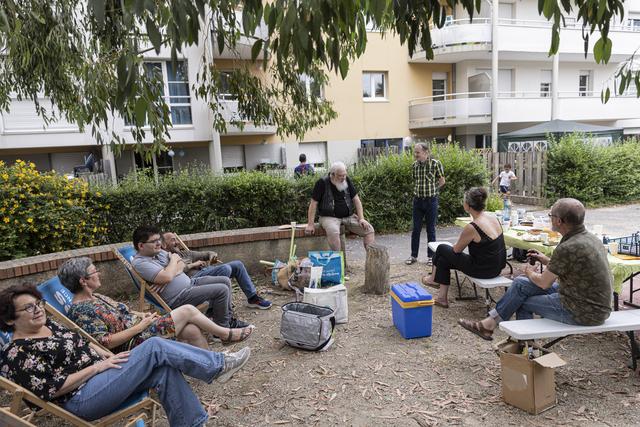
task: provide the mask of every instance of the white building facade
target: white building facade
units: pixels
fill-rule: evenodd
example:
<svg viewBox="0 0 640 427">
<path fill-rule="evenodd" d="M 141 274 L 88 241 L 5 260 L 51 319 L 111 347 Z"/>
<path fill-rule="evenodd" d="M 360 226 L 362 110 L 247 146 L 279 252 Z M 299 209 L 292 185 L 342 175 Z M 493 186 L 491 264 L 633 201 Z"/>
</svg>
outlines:
<svg viewBox="0 0 640 427">
<path fill-rule="evenodd" d="M 409 106 L 410 128 L 414 131 L 452 126 L 455 139 L 468 148 L 490 148 L 496 132 L 500 134 L 517 130 L 554 119 L 577 121 L 584 123 L 623 128 L 626 135 L 640 133 L 640 104 L 633 84 L 623 96 L 614 96 L 614 75 L 619 63 L 631 57 L 640 45 L 640 0 L 625 1 L 626 12 L 624 22 L 613 22 L 609 36 L 613 43 L 612 53 L 608 64 L 596 64 L 592 52 L 600 33 L 594 33 L 589 40 L 589 52 L 585 57 L 581 26 L 571 17 L 566 18 L 566 27 L 561 29 L 559 52 L 553 57 L 549 57 L 548 52 L 551 42 L 551 24 L 538 14 L 537 0 L 493 1 L 499 7 L 494 10 L 491 2 L 483 0 L 480 15 L 470 21 L 465 11 L 459 6 L 448 19 L 444 28 L 431 30 L 434 43 L 434 62 L 453 64 L 452 74 L 445 78 L 452 80 L 453 92 L 442 95 L 412 99 Z M 611 86 L 611 98 L 607 104 L 601 103 L 601 90 Z M 419 51 L 410 61 L 423 62 Z M 498 81 L 494 92 L 492 80 Z"/>
</svg>

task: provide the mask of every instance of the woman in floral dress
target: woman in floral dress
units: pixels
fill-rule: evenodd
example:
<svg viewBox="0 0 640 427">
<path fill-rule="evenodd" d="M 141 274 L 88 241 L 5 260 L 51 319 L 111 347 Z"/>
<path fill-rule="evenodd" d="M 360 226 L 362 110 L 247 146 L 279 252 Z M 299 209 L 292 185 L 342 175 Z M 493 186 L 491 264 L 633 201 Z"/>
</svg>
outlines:
<svg viewBox="0 0 640 427">
<path fill-rule="evenodd" d="M 0 363 L 0 374 L 8 379 L 29 390 L 44 400 L 50 401 L 87 420 L 99 419 L 111 413 L 130 397 L 154 387 L 171 426 L 203 426 L 209 416 L 185 379 L 183 374 L 209 383 L 215 379 L 219 382 L 226 382 L 245 364 L 251 354 L 248 346 L 235 353 L 224 354 L 201 349 L 183 343 L 152 337 L 131 351 L 114 354 L 86 341 L 79 335 L 47 319 L 42 295 L 33 285 L 15 285 L 0 291 L 0 330 L 12 333 L 12 340 L 2 348 L 2 359 Z"/>
<path fill-rule="evenodd" d="M 220 338 L 226 343 L 243 341 L 251 335 L 253 327 L 229 329 L 219 326 L 192 305 L 181 306 L 162 316 L 155 313 L 141 313 L 130 311 L 127 306 L 95 292 L 101 285 L 99 272 L 89 257 L 68 259 L 58 270 L 58 275 L 61 282 L 76 295 L 67 315 L 84 330 L 95 338 L 105 347 L 114 351 L 130 350 L 151 337 L 160 337 L 174 340 L 177 339 L 207 350 L 208 344 L 201 331 L 207 332 L 212 335 Z"/>
</svg>

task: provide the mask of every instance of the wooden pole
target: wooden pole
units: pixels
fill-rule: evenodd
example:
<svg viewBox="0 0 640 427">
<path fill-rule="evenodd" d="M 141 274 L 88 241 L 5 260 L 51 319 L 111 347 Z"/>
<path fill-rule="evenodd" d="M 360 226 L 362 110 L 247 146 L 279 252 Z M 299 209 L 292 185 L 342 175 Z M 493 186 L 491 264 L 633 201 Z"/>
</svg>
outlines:
<svg viewBox="0 0 640 427">
<path fill-rule="evenodd" d="M 389 277 L 390 263 L 388 251 L 386 247 L 378 244 L 370 244 L 367 249 L 365 268 L 365 280 L 363 290 L 366 293 L 371 293 L 381 295 L 388 293 L 389 289 Z"/>
</svg>

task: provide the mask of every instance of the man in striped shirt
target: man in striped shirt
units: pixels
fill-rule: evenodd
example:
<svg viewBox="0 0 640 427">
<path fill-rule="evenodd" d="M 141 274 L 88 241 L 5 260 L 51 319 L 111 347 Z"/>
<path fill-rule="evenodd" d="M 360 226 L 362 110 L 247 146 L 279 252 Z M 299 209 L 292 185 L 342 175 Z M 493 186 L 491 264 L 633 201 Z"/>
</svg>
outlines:
<svg viewBox="0 0 640 427">
<path fill-rule="evenodd" d="M 411 256 L 404 262 L 408 265 L 415 263 L 417 259 L 423 222 L 426 220 L 427 236 L 429 242 L 436 240 L 436 232 L 435 227 L 437 219 L 438 209 L 438 191 L 445 184 L 444 171 L 441 162 L 435 159 L 431 158 L 429 146 L 424 143 L 416 143 L 414 147 L 414 156 L 416 160 L 412 166 L 412 174 L 414 181 L 413 218 L 413 227 L 411 241 Z M 433 254 L 429 248 L 428 252 L 429 260 Z"/>
</svg>

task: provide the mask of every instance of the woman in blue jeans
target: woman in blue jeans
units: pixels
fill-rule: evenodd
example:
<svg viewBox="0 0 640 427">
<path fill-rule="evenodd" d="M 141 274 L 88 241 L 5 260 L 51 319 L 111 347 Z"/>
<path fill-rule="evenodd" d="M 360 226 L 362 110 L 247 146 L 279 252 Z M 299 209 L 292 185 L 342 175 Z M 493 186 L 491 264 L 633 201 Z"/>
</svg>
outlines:
<svg viewBox="0 0 640 427">
<path fill-rule="evenodd" d="M 131 396 L 155 387 L 171 426 L 202 426 L 208 418 L 207 413 L 185 379 L 183 374 L 209 383 L 216 379 L 220 382 L 226 382 L 245 364 L 251 354 L 249 348 L 225 355 L 177 342 L 154 337 L 144 342 L 130 352 L 113 354 L 85 341 L 81 336 L 47 319 L 41 294 L 33 285 L 14 285 L 0 292 L 0 329 L 13 333 L 12 341 L 2 349 L 4 355 L 0 368 L 2 375 L 32 392 L 44 400 L 56 403 L 79 417 L 89 420 L 95 420 L 110 414 Z"/>
</svg>

